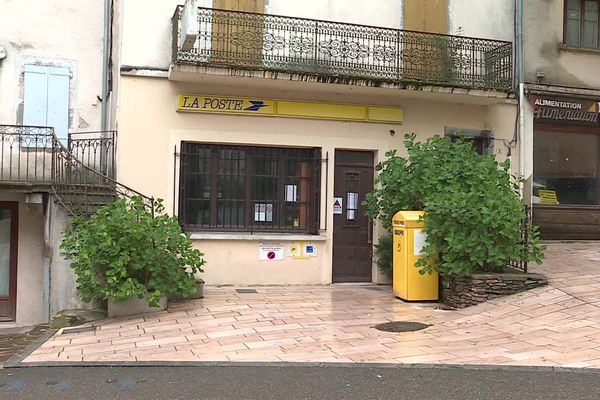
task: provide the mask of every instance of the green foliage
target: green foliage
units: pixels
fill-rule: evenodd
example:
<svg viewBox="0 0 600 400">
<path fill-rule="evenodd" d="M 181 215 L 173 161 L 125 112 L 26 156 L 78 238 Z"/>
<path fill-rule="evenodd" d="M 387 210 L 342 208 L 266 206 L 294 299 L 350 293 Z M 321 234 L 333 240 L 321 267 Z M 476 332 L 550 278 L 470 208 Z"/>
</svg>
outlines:
<svg viewBox="0 0 600 400">
<path fill-rule="evenodd" d="M 182 232 L 176 218 L 165 214 L 161 199 L 154 204 L 156 213 L 154 217 L 145 208 L 141 198 L 135 197 L 130 201 L 120 199 L 101 208 L 88 219 L 77 217 L 72 219 L 72 227 L 63 231 L 62 254 L 70 263 L 77 276 L 77 293 L 86 302 L 104 300 L 115 302 L 126 300 L 135 296 L 142 298 L 147 294 L 149 305 L 157 307 L 160 296 L 176 293 L 186 296 L 195 292 L 196 288 L 194 274 L 201 271 L 205 262 L 201 252 L 193 248 L 189 237 Z"/>
<path fill-rule="evenodd" d="M 421 273 L 431 272 L 436 267 L 443 276 L 453 274 L 467 276 L 477 271 L 503 271 L 509 259 L 542 262 L 544 248 L 539 241 L 539 234 L 536 227 L 530 226 L 528 249 L 521 245 L 521 222 L 525 217 L 524 205 L 519 196 L 519 180 L 509 174 L 509 162 L 498 163 L 493 155 L 480 155 L 475 152 L 470 142 L 460 139 L 454 142 L 439 136 L 435 136 L 422 143 L 415 141 L 415 134 L 405 136 L 404 143 L 408 152 L 408 158 L 398 156 L 395 150 L 386 153 L 387 159 L 377 165 L 379 188 L 368 194 L 364 203 L 369 217 L 380 219 L 384 227 L 390 230 L 392 217 L 398 210 L 422 210 L 426 212 L 424 222 L 427 235 L 427 244 L 424 250 L 425 256 L 417 264 Z"/>
<path fill-rule="evenodd" d="M 374 254 L 376 258 L 376 262 L 379 270 L 387 276 L 391 278 L 393 274 L 393 238 L 391 234 L 387 232 L 387 234 L 379 238 L 378 242 L 374 246 Z"/>
</svg>

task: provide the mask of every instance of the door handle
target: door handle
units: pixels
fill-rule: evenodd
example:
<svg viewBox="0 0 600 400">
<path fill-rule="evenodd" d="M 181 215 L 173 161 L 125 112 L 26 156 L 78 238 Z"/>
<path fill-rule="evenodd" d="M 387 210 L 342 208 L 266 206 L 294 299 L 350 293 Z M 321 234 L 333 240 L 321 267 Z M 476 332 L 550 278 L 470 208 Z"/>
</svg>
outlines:
<svg viewBox="0 0 600 400">
<path fill-rule="evenodd" d="M 367 231 L 368 235 L 367 242 L 368 244 L 372 244 L 372 220 L 368 219 L 367 218 L 368 225 L 367 223 L 368 233 Z"/>
</svg>

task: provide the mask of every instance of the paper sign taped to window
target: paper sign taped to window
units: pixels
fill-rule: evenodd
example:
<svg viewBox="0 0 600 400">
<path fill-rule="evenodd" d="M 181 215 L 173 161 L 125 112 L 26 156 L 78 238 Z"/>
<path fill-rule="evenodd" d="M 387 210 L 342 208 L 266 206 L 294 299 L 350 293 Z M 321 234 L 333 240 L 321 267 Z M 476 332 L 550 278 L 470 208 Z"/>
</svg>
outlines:
<svg viewBox="0 0 600 400">
<path fill-rule="evenodd" d="M 255 216 L 254 218 L 255 222 L 273 222 L 273 203 L 255 203 Z"/>
<path fill-rule="evenodd" d="M 285 201 L 288 202 L 296 202 L 297 200 L 297 185 L 289 184 L 291 185 L 285 185 Z"/>
<path fill-rule="evenodd" d="M 423 249 L 426 245 L 426 241 L 427 235 L 423 230 L 416 229 L 414 232 L 414 255 L 416 256 L 420 256 L 424 255 L 423 250 Z"/>
<path fill-rule="evenodd" d="M 556 196 L 556 191 L 552 190 L 544 189 L 539 189 L 540 201 L 541 204 L 558 204 L 557 195 Z"/>
</svg>

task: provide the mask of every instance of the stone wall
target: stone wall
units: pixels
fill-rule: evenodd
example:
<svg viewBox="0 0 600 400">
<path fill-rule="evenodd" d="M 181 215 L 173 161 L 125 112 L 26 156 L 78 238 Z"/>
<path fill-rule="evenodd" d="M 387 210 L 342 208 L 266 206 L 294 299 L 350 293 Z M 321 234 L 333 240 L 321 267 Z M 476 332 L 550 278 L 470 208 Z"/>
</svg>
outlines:
<svg viewBox="0 0 600 400">
<path fill-rule="evenodd" d="M 447 305 L 456 308 L 463 308 L 481 303 L 491 299 L 524 291 L 547 284 L 547 280 L 543 275 L 530 273 L 529 274 L 519 273 L 477 273 L 469 277 L 457 277 L 443 278 L 442 285 L 442 302 Z"/>
</svg>

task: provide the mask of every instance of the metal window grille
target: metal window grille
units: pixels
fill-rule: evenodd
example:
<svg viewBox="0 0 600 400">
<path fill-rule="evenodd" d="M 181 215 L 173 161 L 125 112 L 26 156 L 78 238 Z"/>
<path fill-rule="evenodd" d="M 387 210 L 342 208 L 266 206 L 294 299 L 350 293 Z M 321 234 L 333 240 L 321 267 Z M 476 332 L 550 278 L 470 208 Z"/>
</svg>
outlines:
<svg viewBox="0 0 600 400">
<path fill-rule="evenodd" d="M 320 149 L 219 145 L 183 142 L 181 146 L 180 187 L 180 201 L 179 216 L 181 225 L 188 230 L 206 230 L 252 232 L 283 232 L 318 233 L 319 221 L 319 199 L 321 154 Z"/>
</svg>

